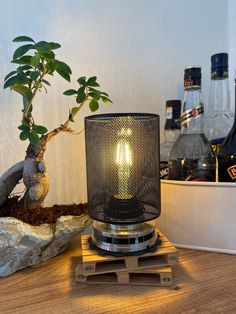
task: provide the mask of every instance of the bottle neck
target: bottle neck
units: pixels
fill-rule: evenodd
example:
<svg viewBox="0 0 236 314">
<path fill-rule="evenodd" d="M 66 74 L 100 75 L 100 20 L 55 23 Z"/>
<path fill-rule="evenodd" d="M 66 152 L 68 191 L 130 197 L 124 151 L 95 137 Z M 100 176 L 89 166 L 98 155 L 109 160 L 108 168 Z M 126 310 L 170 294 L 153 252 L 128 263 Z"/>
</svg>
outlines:
<svg viewBox="0 0 236 314">
<path fill-rule="evenodd" d="M 209 96 L 209 100 L 208 115 L 214 118 L 215 116 L 222 115 L 222 116 L 230 112 L 230 99 L 229 86 L 229 82 L 228 78 L 216 78 L 218 79 L 213 79 L 211 80 Z"/>
<path fill-rule="evenodd" d="M 164 141 L 167 142 L 175 142 L 180 132 L 180 129 L 165 129 L 164 134 Z"/>
<path fill-rule="evenodd" d="M 203 133 L 203 116 L 204 108 L 203 104 L 201 100 L 201 88 L 199 87 L 193 87 L 195 88 L 191 88 L 185 89 L 183 101 L 183 107 L 181 115 L 181 134 L 199 134 Z"/>
</svg>

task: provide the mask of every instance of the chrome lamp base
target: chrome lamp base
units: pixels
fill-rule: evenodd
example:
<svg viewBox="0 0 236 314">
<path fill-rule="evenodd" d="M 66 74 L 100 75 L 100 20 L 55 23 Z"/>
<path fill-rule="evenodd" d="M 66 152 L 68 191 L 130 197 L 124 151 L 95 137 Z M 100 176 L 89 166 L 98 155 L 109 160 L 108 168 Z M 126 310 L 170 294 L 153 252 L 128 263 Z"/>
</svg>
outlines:
<svg viewBox="0 0 236 314">
<path fill-rule="evenodd" d="M 156 244 L 157 239 L 157 235 L 155 231 L 155 227 L 150 223 L 147 222 L 138 224 L 126 225 L 121 225 L 111 224 L 95 221 L 93 223 L 93 230 L 92 241 L 94 245 L 103 250 L 116 253 L 132 253 L 145 250 L 151 247 Z"/>
</svg>

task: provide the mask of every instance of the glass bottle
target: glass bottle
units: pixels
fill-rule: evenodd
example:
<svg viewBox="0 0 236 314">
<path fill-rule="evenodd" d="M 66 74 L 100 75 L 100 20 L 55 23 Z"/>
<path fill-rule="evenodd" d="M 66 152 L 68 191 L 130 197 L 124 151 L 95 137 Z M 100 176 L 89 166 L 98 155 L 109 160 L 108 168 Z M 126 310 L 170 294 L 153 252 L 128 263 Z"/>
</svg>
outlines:
<svg viewBox="0 0 236 314">
<path fill-rule="evenodd" d="M 236 98 L 235 100 L 235 113 L 234 122 L 232 127 L 229 133 L 225 139 L 218 154 L 218 171 L 219 181 L 224 182 L 236 182 Z M 236 78 L 235 80 L 235 97 L 236 95 Z"/>
<path fill-rule="evenodd" d="M 232 125 L 233 119 L 233 114 L 230 109 L 230 95 L 229 91 L 228 68 L 228 53 L 219 53 L 211 56 L 211 80 L 209 96 L 209 102 L 208 109 L 205 116 L 205 121 L 204 130 L 206 135 L 208 139 L 211 143 L 213 150 L 216 155 L 219 151 L 220 147 L 229 131 Z"/>
<path fill-rule="evenodd" d="M 177 138 L 180 132 L 180 121 L 181 105 L 181 101 L 179 100 L 169 100 L 167 101 L 166 102 L 166 120 L 164 128 L 164 141 L 160 147 L 160 178 L 163 179 L 168 179 L 168 162 L 171 149 Z"/>
<path fill-rule="evenodd" d="M 204 106 L 201 100 L 201 67 L 191 66 L 186 68 L 185 67 L 184 78 L 184 96 L 182 105 L 183 107 L 181 115 L 181 132 L 171 150 L 169 160 L 169 179 L 172 180 L 208 181 L 215 181 L 215 157 L 210 144 L 205 135 L 203 130 L 204 126 L 203 116 L 204 110 Z"/>
</svg>

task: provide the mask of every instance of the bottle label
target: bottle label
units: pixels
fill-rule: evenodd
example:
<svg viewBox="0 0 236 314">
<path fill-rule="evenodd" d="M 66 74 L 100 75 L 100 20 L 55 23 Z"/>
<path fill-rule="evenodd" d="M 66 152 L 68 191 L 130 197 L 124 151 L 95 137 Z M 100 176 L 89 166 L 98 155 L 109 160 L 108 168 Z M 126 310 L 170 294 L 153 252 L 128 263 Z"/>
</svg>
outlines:
<svg viewBox="0 0 236 314">
<path fill-rule="evenodd" d="M 215 139 L 210 141 L 212 149 L 215 154 L 218 154 L 220 150 L 222 144 L 225 138 L 218 138 L 220 139 Z"/>
<path fill-rule="evenodd" d="M 236 178 L 236 165 L 234 165 L 230 167 L 227 169 L 227 171 L 229 174 L 232 180 L 235 180 Z"/>
<path fill-rule="evenodd" d="M 169 170 L 168 166 L 168 162 L 166 161 L 161 161 L 160 164 L 160 179 L 168 179 Z"/>
<path fill-rule="evenodd" d="M 223 67 L 217 67 L 212 70 L 214 71 L 211 71 L 211 79 L 214 79 L 212 80 L 217 79 L 228 78 L 228 72 L 227 68 Z"/>
<path fill-rule="evenodd" d="M 173 117 L 173 112 L 172 107 L 167 107 L 166 112 L 166 119 L 172 119 Z"/>
<path fill-rule="evenodd" d="M 180 121 L 181 119 L 181 126 L 182 126 L 188 123 L 193 119 L 197 117 L 198 117 L 204 113 L 204 108 L 202 104 L 200 106 L 190 109 L 182 113 L 181 117 Z"/>
<path fill-rule="evenodd" d="M 235 154 L 231 154 L 230 152 L 226 151 L 225 154 L 221 155 L 222 149 L 221 151 L 218 155 L 218 169 L 219 181 L 222 182 L 236 182 L 236 158 Z"/>
</svg>

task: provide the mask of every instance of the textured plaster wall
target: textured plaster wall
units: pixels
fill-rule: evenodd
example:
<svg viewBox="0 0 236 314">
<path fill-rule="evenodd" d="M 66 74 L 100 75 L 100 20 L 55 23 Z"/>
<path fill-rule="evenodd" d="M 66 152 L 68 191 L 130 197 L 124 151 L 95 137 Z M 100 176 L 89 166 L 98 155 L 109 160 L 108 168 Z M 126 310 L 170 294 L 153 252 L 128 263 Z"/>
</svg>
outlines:
<svg viewBox="0 0 236 314">
<path fill-rule="evenodd" d="M 216 0 L 54 0 L 34 0 L 8 1 L 0 0 L 0 81 L 1 87 L 4 76 L 15 67 L 9 62 L 16 46 L 10 40 L 19 35 L 28 35 L 38 40 L 59 41 L 63 47 L 58 53 L 58 58 L 66 61 L 74 69 L 71 85 L 59 77 L 51 79 L 53 85 L 47 95 L 43 94 L 35 100 L 35 112 L 36 122 L 44 124 L 50 129 L 56 127 L 66 119 L 69 109 L 73 104 L 72 99 L 62 95 L 64 89 L 72 88 L 79 75 L 97 75 L 103 89 L 110 93 L 115 104 L 103 106 L 101 112 L 137 111 L 159 113 L 162 119 L 161 130 L 163 126 L 165 100 L 173 98 L 182 98 L 182 88 L 183 70 L 186 65 L 203 65 L 203 95 L 206 103 L 208 99 L 210 55 L 217 52 L 228 51 L 228 1 Z M 86 201 L 86 183 L 84 141 L 84 135 L 77 137 L 62 134 L 49 144 L 46 156 L 50 169 L 52 187 L 47 199 L 47 204 Z M 16 126 L 19 125 L 21 101 L 20 97 L 0 88 L 0 173 L 4 171 L 15 162 L 24 158 L 26 143 L 18 141 L 18 132 Z M 74 124 L 79 131 L 84 126 L 82 117 Z M 89 110 L 84 110 L 83 116 L 89 114 Z M 230 0 L 230 5 L 235 7 L 234 2 Z"/>
</svg>

